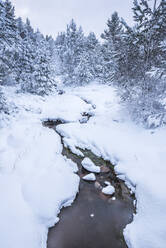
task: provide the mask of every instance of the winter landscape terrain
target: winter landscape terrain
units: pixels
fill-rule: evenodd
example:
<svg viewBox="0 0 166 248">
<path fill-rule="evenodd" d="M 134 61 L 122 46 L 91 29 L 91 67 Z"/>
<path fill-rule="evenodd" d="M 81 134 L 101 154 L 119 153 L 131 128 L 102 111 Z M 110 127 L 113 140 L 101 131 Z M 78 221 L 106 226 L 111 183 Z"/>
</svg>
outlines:
<svg viewBox="0 0 166 248">
<path fill-rule="evenodd" d="M 25 24 L 21 18 L 15 18 L 14 8 L 9 0 L 4 1 L 0 0 L 0 201 L 0 248 L 46 248 L 49 229 L 55 225 L 60 222 L 59 213 L 65 207 L 73 206 L 81 190 L 80 183 L 84 181 L 89 185 L 96 187 L 101 198 L 111 201 L 118 201 L 117 193 L 118 189 L 114 181 L 127 188 L 133 205 L 132 216 L 123 229 L 122 234 L 124 241 L 120 246 L 102 246 L 106 248 L 126 247 L 133 248 L 166 248 L 166 242 L 166 142 L 166 9 L 166 0 L 155 1 L 137 0 L 133 1 L 133 13 L 135 24 L 132 28 L 115 12 L 107 22 L 106 30 L 101 35 L 102 41 L 98 40 L 93 32 L 85 36 L 82 28 L 77 26 L 73 19 L 65 31 L 60 33 L 55 40 L 50 36 L 44 37 L 39 30 L 35 32 L 28 19 Z M 100 184 L 98 180 L 100 173 L 108 173 L 111 169 L 114 174 L 114 180 L 110 180 Z M 79 165 L 63 153 L 64 149 L 81 160 Z M 87 155 L 87 151 L 101 160 L 103 164 L 97 163 Z M 88 213 L 91 219 L 97 218 L 95 210 Z M 69 245 L 56 248 L 76 248 Z M 83 175 L 79 173 L 80 167 L 85 171 Z M 109 222 L 104 225 L 109 228 Z"/>
</svg>

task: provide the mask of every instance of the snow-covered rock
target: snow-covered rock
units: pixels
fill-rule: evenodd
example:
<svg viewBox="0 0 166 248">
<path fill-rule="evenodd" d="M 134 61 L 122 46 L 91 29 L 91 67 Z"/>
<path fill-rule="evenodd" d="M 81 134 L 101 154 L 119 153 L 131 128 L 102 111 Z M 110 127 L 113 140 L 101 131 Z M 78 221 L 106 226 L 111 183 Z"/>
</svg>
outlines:
<svg viewBox="0 0 166 248">
<path fill-rule="evenodd" d="M 84 158 L 82 162 L 82 166 L 88 171 L 96 173 L 99 173 L 100 171 L 100 167 L 95 165 L 89 158 Z"/>
<path fill-rule="evenodd" d="M 103 193 L 107 195 L 113 195 L 111 194 L 115 193 L 115 188 L 111 185 L 109 185 L 107 186 L 102 189 L 102 193 Z"/>
<path fill-rule="evenodd" d="M 103 182 L 106 183 L 104 184 L 108 186 L 112 184 L 108 181 Z"/>
<path fill-rule="evenodd" d="M 94 173 L 91 173 L 87 175 L 82 178 L 83 180 L 88 181 L 95 181 L 96 179 L 96 177 Z"/>
</svg>

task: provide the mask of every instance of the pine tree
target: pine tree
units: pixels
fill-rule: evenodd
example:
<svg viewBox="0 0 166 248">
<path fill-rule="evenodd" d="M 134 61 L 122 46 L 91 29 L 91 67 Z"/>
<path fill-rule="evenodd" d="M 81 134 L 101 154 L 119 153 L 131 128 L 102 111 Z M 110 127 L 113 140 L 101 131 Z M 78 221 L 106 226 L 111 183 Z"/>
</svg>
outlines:
<svg viewBox="0 0 166 248">
<path fill-rule="evenodd" d="M 107 29 L 103 31 L 105 32 L 101 34 L 101 38 L 105 40 L 110 41 L 110 39 L 113 43 L 113 44 L 117 46 L 118 49 L 119 45 L 119 42 L 121 42 L 121 35 L 123 31 L 121 22 L 120 21 L 119 17 L 117 12 L 114 12 L 111 17 L 111 19 L 108 19 L 107 24 Z"/>
<path fill-rule="evenodd" d="M 9 0 L 4 1 L 6 2 L 0 2 L 0 53 L 0 62 L 1 60 L 0 67 L 0 79 L 1 83 L 10 83 L 15 80 L 15 73 L 14 69 L 15 65 L 15 57 L 17 56 L 17 52 L 18 48 L 17 45 L 19 41 L 17 30 L 15 17 L 14 12 L 14 8 Z"/>
<path fill-rule="evenodd" d="M 138 0 L 134 0 L 134 5 L 133 9 L 134 15 L 134 19 L 137 23 L 137 31 L 138 39 L 137 39 L 140 46 L 142 46 L 144 53 L 142 54 L 144 59 L 145 67 L 145 71 L 148 71 L 151 67 L 156 65 L 161 62 L 160 61 L 160 57 L 158 55 L 160 52 L 159 45 L 161 41 L 165 38 L 166 32 L 166 1 L 164 0 L 160 0 L 160 1 L 157 6 L 157 2 L 158 1 L 154 0 L 154 7 L 152 8 L 148 2 L 149 1 L 141 0 L 138 3 Z"/>
<path fill-rule="evenodd" d="M 8 114 L 8 109 L 6 99 L 1 88 L 0 89 L 0 114 L 4 113 L 7 114 Z"/>
<path fill-rule="evenodd" d="M 35 51 L 36 51 L 35 47 L 34 38 L 34 32 L 30 25 L 30 24 L 29 20 L 26 20 L 26 23 L 22 25 L 21 21 L 20 20 L 19 27 L 19 33 L 22 40 L 21 41 L 21 47 L 19 55 L 17 59 L 17 80 L 21 87 L 21 89 L 25 91 L 29 89 L 29 84 L 32 82 L 33 78 L 32 73 L 33 75 L 34 69 Z"/>
<path fill-rule="evenodd" d="M 50 44 L 38 30 L 36 33 L 30 33 L 34 31 L 32 30 L 34 29 L 30 28 L 30 24 L 28 24 L 28 29 L 26 33 L 27 35 L 24 40 L 23 43 L 23 47 L 22 56 L 20 62 L 21 70 L 19 78 L 20 85 L 22 90 L 28 92 L 41 95 L 48 94 L 56 85 L 55 86 L 54 73 L 54 69 L 52 65 L 52 55 L 51 51 Z"/>
<path fill-rule="evenodd" d="M 127 59 L 128 70 L 130 73 L 130 82 L 124 86 L 122 97 L 126 102 L 130 113 L 135 121 L 144 123 L 146 127 L 156 127 L 155 121 L 159 125 L 163 125 L 166 114 L 165 107 L 161 104 L 166 91 L 165 82 L 165 63 L 166 57 L 164 40 L 166 36 L 165 20 L 166 16 L 166 1 L 164 0 L 150 2 L 145 0 L 135 0 L 133 10 L 136 24 L 134 28 L 130 28 L 124 21 L 122 22 L 125 28 L 124 38 L 126 54 L 124 53 Z M 151 2 L 154 5 L 151 7 Z"/>
<path fill-rule="evenodd" d="M 94 33 L 92 32 L 90 32 L 88 36 L 84 38 L 84 42 L 82 52 L 80 56 L 80 61 L 78 65 L 75 70 L 76 81 L 81 84 L 90 82 L 97 78 L 99 78 L 101 71 L 99 71 L 99 66 L 101 66 L 101 59 L 99 55 L 99 43 Z"/>
<path fill-rule="evenodd" d="M 97 40 L 96 36 L 94 32 L 90 32 L 85 41 L 85 44 L 86 48 L 88 51 L 91 50 L 93 51 L 99 43 L 98 38 Z"/>
<path fill-rule="evenodd" d="M 68 26 L 67 24 L 67 28 L 65 33 L 61 33 L 58 37 L 56 41 L 56 45 L 58 52 L 61 64 L 61 73 L 63 74 L 64 82 L 68 84 L 78 83 L 80 82 L 75 82 L 75 78 L 76 78 L 75 74 L 76 72 L 75 71 L 80 62 L 81 56 L 84 50 L 84 42 L 85 38 L 81 27 L 77 28 L 76 24 L 73 19 Z"/>
<path fill-rule="evenodd" d="M 6 0 L 4 3 L 5 13 L 5 23 L 4 36 L 7 43 L 12 44 L 18 41 L 17 30 L 16 22 L 15 18 L 14 7 L 12 5 L 10 0 Z"/>
<path fill-rule="evenodd" d="M 43 37 L 39 31 L 38 31 L 36 35 L 37 39 L 36 41 L 37 43 L 36 49 L 37 48 L 35 55 L 35 64 L 34 66 L 35 70 L 33 74 L 34 76 L 34 84 L 32 88 L 35 94 L 36 93 L 41 95 L 48 94 L 56 85 L 54 78 L 54 69 L 52 65 L 52 56 L 50 47 L 50 43 Z"/>
<path fill-rule="evenodd" d="M 123 71 L 125 66 L 124 49 L 123 34 L 124 32 L 119 18 L 117 12 L 116 12 L 112 14 L 111 19 L 108 19 L 107 24 L 107 29 L 101 34 L 101 38 L 105 40 L 104 44 L 103 45 L 103 51 L 104 65 L 103 63 L 104 69 L 104 73 L 106 81 L 111 81 L 116 80 L 123 76 Z"/>
</svg>

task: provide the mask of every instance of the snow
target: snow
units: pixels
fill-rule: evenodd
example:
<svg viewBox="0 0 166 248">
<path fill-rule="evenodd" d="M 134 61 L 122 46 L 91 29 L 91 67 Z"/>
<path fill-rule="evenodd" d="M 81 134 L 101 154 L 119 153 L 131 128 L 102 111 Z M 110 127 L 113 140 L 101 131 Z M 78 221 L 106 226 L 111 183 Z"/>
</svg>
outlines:
<svg viewBox="0 0 166 248">
<path fill-rule="evenodd" d="M 5 248 L 14 247 L 31 247 L 38 248 L 40 243 L 40 247 L 42 247 L 42 239 L 46 235 L 47 231 L 44 225 L 40 224 L 33 214 L 33 213 L 30 207 L 24 200 L 22 194 L 21 185 L 18 180 L 18 178 L 14 175 L 3 175 L 3 173 L 0 177 L 0 197 L 1 201 L 0 212 L 0 231 L 1 235 L 0 242 L 0 246 Z M 43 237 L 39 234 L 42 233 Z"/>
<path fill-rule="evenodd" d="M 106 194 L 107 195 L 111 195 L 115 193 L 115 188 L 111 185 L 109 185 L 107 186 L 102 189 L 102 193 Z"/>
<path fill-rule="evenodd" d="M 103 182 L 106 183 L 104 184 L 108 186 L 112 184 L 108 181 Z"/>
<path fill-rule="evenodd" d="M 64 206 L 69 206 L 73 201 L 78 190 L 79 178 L 74 172 L 76 171 L 76 166 L 61 155 L 62 147 L 59 136 L 54 131 L 43 127 L 37 123 L 30 126 L 20 121 L 8 129 L 2 130 L 0 132 L 2 139 L 0 143 L 0 149 L 1 155 L 0 159 L 1 169 L 1 183 L 0 198 L 4 206 L 2 210 L 2 203 L 1 206 L 0 216 L 2 215 L 0 226 L 1 234 L 3 234 L 0 240 L 0 247 L 41 247 L 41 243 L 43 242 L 43 248 L 46 244 L 47 232 L 47 228 L 55 224 L 58 220 L 57 216 L 60 209 Z M 6 223 L 6 230 L 4 227 L 4 223 Z M 10 239 L 6 238 L 7 234 Z M 10 211 L 9 206 L 11 206 Z"/>
<path fill-rule="evenodd" d="M 98 173 L 100 172 L 100 167 L 95 165 L 91 160 L 92 159 L 90 159 L 86 157 L 86 158 L 83 159 L 81 165 L 82 163 L 82 165 L 86 170 L 91 172 Z"/>
<path fill-rule="evenodd" d="M 17 108 L 17 112 L 13 111 L 8 122 L 4 122 L 0 131 L 0 197 L 1 201 L 0 212 L 0 230 L 1 234 L 0 243 L 0 247 L 9 248 L 30 248 L 42 248 L 46 247 L 48 227 L 52 226 L 59 221 L 58 215 L 62 207 L 66 207 L 71 205 L 78 191 L 79 182 L 79 178 L 75 173 L 78 169 L 76 164 L 62 155 L 62 146 L 60 136 L 54 131 L 48 128 L 42 126 L 41 120 L 46 116 L 45 109 L 53 100 L 52 95 L 46 99 L 32 95 L 16 94 L 15 89 L 10 87 L 5 89 L 7 98 L 12 99 Z M 81 117 L 81 112 L 87 109 L 83 101 L 78 99 L 77 104 L 80 103 L 73 111 L 73 122 Z M 59 116 L 59 110 L 55 110 L 55 114 L 53 117 Z M 75 97 L 74 102 L 79 97 Z M 68 108 L 65 112 L 69 112 Z"/>
<path fill-rule="evenodd" d="M 72 151 L 84 157 L 78 148 L 91 150 L 95 154 L 113 163 L 118 177 L 123 179 L 135 194 L 137 211 L 131 224 L 127 225 L 124 231 L 124 236 L 129 248 L 154 248 L 158 247 L 165 248 L 166 240 L 165 232 L 166 226 L 165 210 L 166 206 L 166 182 L 165 178 L 166 172 L 166 143 L 166 128 L 159 128 L 152 132 L 132 123 L 124 107 L 119 104 L 119 99 L 113 87 L 94 83 L 85 87 L 65 88 L 65 94 L 61 95 L 56 94 L 44 97 L 27 94 L 15 93 L 16 89 L 11 87 L 3 88 L 8 101 L 12 101 L 16 107 L 11 114 L 8 121 L 1 121 L 0 138 L 0 198 L 1 202 L 0 211 L 0 247 L 7 248 L 45 248 L 46 244 L 48 228 L 58 221 L 58 213 L 63 206 L 71 205 L 78 191 L 79 178 L 75 173 L 78 169 L 74 163 L 62 155 L 62 146 L 60 138 L 56 132 L 41 125 L 42 120 L 53 119 L 61 119 L 68 123 L 57 126 L 58 133 L 62 135 L 65 146 L 70 147 Z M 79 124 L 85 112 L 94 114 L 87 123 Z M 83 164 L 88 168 L 98 170 L 94 164 L 85 158 Z"/>
<path fill-rule="evenodd" d="M 94 173 L 91 173 L 81 178 L 84 180 L 87 181 L 95 181 L 96 179 L 96 177 Z"/>
</svg>

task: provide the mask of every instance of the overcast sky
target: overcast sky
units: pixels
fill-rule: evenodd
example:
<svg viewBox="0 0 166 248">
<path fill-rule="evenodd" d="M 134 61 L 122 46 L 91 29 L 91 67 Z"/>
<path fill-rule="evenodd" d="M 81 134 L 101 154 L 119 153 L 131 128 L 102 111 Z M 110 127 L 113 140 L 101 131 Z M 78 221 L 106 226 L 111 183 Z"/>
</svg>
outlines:
<svg viewBox="0 0 166 248">
<path fill-rule="evenodd" d="M 28 17 L 35 28 L 39 28 L 42 33 L 46 34 L 50 34 L 56 38 L 57 33 L 65 30 L 66 24 L 68 24 L 73 17 L 77 24 L 82 26 L 86 34 L 93 30 L 99 38 L 100 35 L 106 26 L 106 22 L 107 20 L 115 10 L 118 11 L 119 15 L 125 19 L 129 24 L 132 24 L 132 14 L 131 9 L 133 0 L 10 0 L 15 4 L 16 15 L 24 18 Z"/>
</svg>

